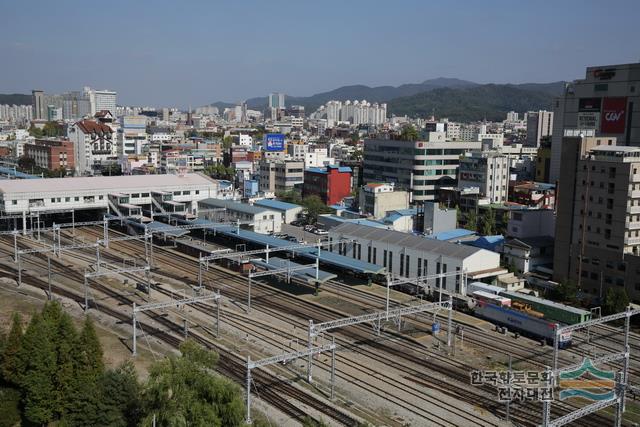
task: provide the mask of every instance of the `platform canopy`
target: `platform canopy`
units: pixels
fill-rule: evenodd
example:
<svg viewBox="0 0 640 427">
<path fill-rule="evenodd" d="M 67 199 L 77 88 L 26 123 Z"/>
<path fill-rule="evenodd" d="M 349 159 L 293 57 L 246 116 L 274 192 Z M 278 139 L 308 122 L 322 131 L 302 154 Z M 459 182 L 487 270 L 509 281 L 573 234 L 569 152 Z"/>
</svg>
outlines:
<svg viewBox="0 0 640 427">
<path fill-rule="evenodd" d="M 296 270 L 289 273 L 291 277 L 307 281 L 308 283 L 312 284 L 316 282 L 322 283 L 337 278 L 335 274 L 321 270 L 318 271 L 318 278 L 316 281 L 316 270 L 315 265 L 311 265 L 306 269 L 299 270 L 296 268 L 304 266 L 304 264 L 295 263 L 287 259 L 276 257 L 270 257 L 268 263 L 263 259 L 252 259 L 251 262 L 255 266 L 264 270 L 279 270 L 291 268 Z"/>
</svg>

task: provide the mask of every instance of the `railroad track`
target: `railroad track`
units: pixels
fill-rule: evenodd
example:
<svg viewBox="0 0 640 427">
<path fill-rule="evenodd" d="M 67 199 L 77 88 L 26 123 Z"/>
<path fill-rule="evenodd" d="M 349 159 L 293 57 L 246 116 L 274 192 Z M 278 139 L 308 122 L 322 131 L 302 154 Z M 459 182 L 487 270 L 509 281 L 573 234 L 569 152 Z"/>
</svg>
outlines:
<svg viewBox="0 0 640 427">
<path fill-rule="evenodd" d="M 252 375 L 257 392 L 260 397 L 293 418 L 300 421 L 309 415 L 301 410 L 300 406 L 283 399 L 282 396 L 288 396 L 295 400 L 308 406 L 346 426 L 354 426 L 358 424 L 357 420 L 333 406 L 325 403 L 321 400 L 302 391 L 290 384 L 285 382 L 263 370 L 256 370 Z M 243 360 L 234 355 L 211 340 L 197 334 L 192 334 L 192 338 L 201 344 L 218 352 L 220 357 L 218 367 L 221 373 L 243 383 L 246 373 L 246 366 Z M 149 324 L 141 323 L 142 326 L 148 335 L 152 335 L 173 347 L 177 349 L 183 340 Z M 95 283 L 91 286 L 96 290 L 130 307 L 134 301 L 99 283 Z M 84 303 L 84 295 L 77 294 L 65 288 L 51 284 L 52 291 L 56 294 L 80 303 Z M 131 316 L 102 304 L 99 308 L 101 312 L 122 322 L 131 323 Z M 48 291 L 48 283 L 42 279 L 31 276 L 27 272 L 23 272 L 23 283 Z M 158 313 L 144 312 L 151 316 L 155 321 L 174 331 L 181 330 L 181 326 L 171 321 Z M 68 276 L 74 276 L 78 280 L 80 275 L 68 270 L 67 266 L 59 261 L 52 258 L 52 267 L 66 272 Z M 0 272 L 0 276 L 16 279 L 17 267 L 6 266 Z M 46 269 L 46 263 L 43 259 L 42 267 Z"/>
<path fill-rule="evenodd" d="M 183 280 L 188 277 L 193 277 L 194 273 L 194 269 L 192 268 L 190 269 L 184 266 L 180 265 L 180 270 L 184 271 L 189 274 L 185 276 L 179 276 L 173 275 L 173 279 Z M 459 373 L 447 372 L 448 376 L 455 378 L 459 380 L 464 380 L 468 385 L 468 374 L 463 374 L 465 375 L 461 377 Z M 533 412 L 529 410 L 528 414 L 524 414 L 523 421 L 524 423 L 527 420 L 531 421 L 531 417 L 534 413 L 538 417 L 540 413 L 539 409 Z M 485 401 L 485 406 L 489 408 L 493 412 L 499 414 L 501 413 L 501 409 L 494 402 L 493 406 L 488 404 Z M 430 378 L 432 382 L 428 384 L 434 388 L 437 388 L 439 383 L 441 383 L 441 378 Z M 471 399 L 467 398 L 466 400 L 472 403 L 477 404 L 481 399 L 477 396 L 473 396 Z M 462 390 L 467 393 L 460 393 L 460 389 L 456 395 L 462 397 L 469 392 L 468 387 Z M 233 278 L 233 280 L 238 281 L 238 277 L 234 275 L 229 274 L 227 277 L 223 275 L 226 279 Z M 133 242 L 118 242 L 126 246 L 130 245 L 136 247 L 134 246 L 138 246 Z M 174 258 L 168 261 L 174 261 L 172 264 L 175 264 L 175 259 L 176 254 L 172 252 L 170 258 Z M 262 303 L 260 294 L 255 296 L 254 301 L 260 301 L 261 305 Z M 314 315 L 303 314 L 300 316 L 308 316 L 314 319 Z M 161 248 L 160 251 L 156 250 L 156 258 L 160 255 L 157 253 L 163 251 Z M 451 390 L 446 389 L 442 391 L 444 391 L 451 395 Z M 140 247 L 131 249 L 135 252 L 136 249 L 139 253 Z M 191 257 L 191 263 L 198 265 Z M 558 416 L 565 412 L 558 410 Z M 402 357 L 406 355 L 403 353 L 398 356 Z M 188 258 L 184 256 L 180 258 L 182 259 Z M 495 348 L 495 336 L 493 344 Z M 216 273 L 220 274 L 220 271 L 216 271 Z M 368 358 L 372 355 L 367 354 Z M 244 283 L 239 283 L 240 285 L 244 285 Z M 283 307 L 279 306 L 277 307 L 280 309 Z M 167 262 L 166 258 L 163 262 Z M 411 372 L 411 374 L 415 374 L 415 372 Z M 424 372 L 420 374 L 424 376 Z M 461 400 L 465 400 L 463 397 Z M 167 275 L 166 272 L 163 274 Z M 271 314 L 274 315 L 273 311 Z M 596 425 L 597 423 L 592 424 Z M 177 267 L 176 265 L 173 267 Z M 378 345 L 379 348 L 379 342 Z"/>
</svg>

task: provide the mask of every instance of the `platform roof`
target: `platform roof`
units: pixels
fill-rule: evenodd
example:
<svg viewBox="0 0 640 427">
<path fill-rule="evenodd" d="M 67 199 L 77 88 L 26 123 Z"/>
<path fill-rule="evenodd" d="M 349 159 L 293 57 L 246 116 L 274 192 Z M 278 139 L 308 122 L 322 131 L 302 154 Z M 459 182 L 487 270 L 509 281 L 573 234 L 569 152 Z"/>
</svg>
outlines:
<svg viewBox="0 0 640 427">
<path fill-rule="evenodd" d="M 163 223 L 159 221 L 153 221 L 146 224 L 140 224 L 135 222 L 132 223 L 138 225 L 144 228 L 146 226 L 148 230 L 154 233 L 160 233 L 170 237 L 179 237 L 189 233 L 189 230 L 183 230 L 179 228 Z"/>
<path fill-rule="evenodd" d="M 251 261 L 251 263 L 265 270 L 272 270 L 297 267 L 303 266 L 303 264 L 296 263 L 289 260 L 277 257 L 270 257 L 268 263 L 263 259 L 255 259 Z M 294 271 L 290 273 L 291 277 L 305 280 L 311 284 L 316 282 L 316 269 L 314 265 L 310 265 L 308 269 Z M 338 275 L 321 270 L 318 271 L 318 282 L 325 283 L 326 281 L 335 279 Z"/>
<path fill-rule="evenodd" d="M 7 174 L 8 176 L 12 176 L 19 179 L 40 179 L 43 177 L 36 175 L 29 174 L 19 171 L 18 171 L 12 168 L 2 166 L 1 168 L 0 166 L 0 174 Z"/>
<path fill-rule="evenodd" d="M 353 271 L 358 273 L 373 274 L 379 274 L 385 271 L 384 267 L 378 265 L 355 259 L 322 249 L 320 255 L 320 261 L 325 264 Z M 228 226 L 217 228 L 219 232 L 245 241 L 266 246 L 275 247 L 290 246 L 294 244 L 290 241 L 283 239 L 276 238 L 272 236 L 256 233 L 248 230 L 240 229 L 240 234 L 237 234 L 237 230 L 235 227 Z M 310 259 L 315 260 L 318 249 L 311 247 L 299 249 L 294 252 L 298 255 Z"/>
</svg>

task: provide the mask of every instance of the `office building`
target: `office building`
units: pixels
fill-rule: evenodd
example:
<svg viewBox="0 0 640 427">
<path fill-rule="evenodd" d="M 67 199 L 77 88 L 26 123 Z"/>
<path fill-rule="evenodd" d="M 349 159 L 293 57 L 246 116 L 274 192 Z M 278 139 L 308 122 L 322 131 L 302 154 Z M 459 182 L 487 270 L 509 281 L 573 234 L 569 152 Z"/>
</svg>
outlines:
<svg viewBox="0 0 640 427">
<path fill-rule="evenodd" d="M 383 219 L 389 211 L 408 209 L 410 194 L 406 191 L 395 191 L 394 185 L 387 183 L 370 183 L 363 186 L 359 190 L 359 210 L 362 215 L 370 216 L 374 219 Z"/>
<path fill-rule="evenodd" d="M 225 215 L 228 219 L 233 221 L 237 220 L 250 222 L 254 232 L 262 234 L 276 233 L 281 231 L 282 225 L 282 216 L 280 212 L 263 207 L 233 201 L 214 198 L 202 200 L 198 203 L 200 209 L 224 209 Z"/>
<path fill-rule="evenodd" d="M 507 201 L 507 197 L 509 185 L 509 158 L 501 153 L 492 151 L 474 151 L 460 158 L 458 178 L 458 188 L 462 191 L 473 189 L 477 189 L 477 196 L 488 199 L 489 203 L 502 203 Z"/>
<path fill-rule="evenodd" d="M 147 116 L 137 115 L 130 115 L 120 117 L 120 126 L 118 129 L 119 154 L 124 156 L 131 155 L 139 155 L 143 153 L 143 148 L 149 141 L 146 130 L 147 120 Z"/>
<path fill-rule="evenodd" d="M 315 195 L 319 197 L 327 205 L 332 205 L 340 203 L 343 199 L 351 194 L 351 168 L 331 165 L 324 167 L 313 167 L 305 170 L 304 175 L 303 197 Z"/>
<path fill-rule="evenodd" d="M 576 80 L 566 87 L 562 96 L 554 100 L 554 121 L 553 128 L 558 130 L 552 137 L 552 149 L 550 173 L 550 182 L 558 181 L 561 173 L 561 161 L 563 130 L 572 130 L 577 135 L 586 131 L 597 137 L 617 137 L 617 145 L 640 146 L 640 63 L 611 65 L 588 67 L 584 79 Z"/>
<path fill-rule="evenodd" d="M 554 113 L 547 111 L 541 110 L 536 112 L 532 111 L 527 113 L 527 131 L 526 146 L 533 147 L 539 147 L 542 139 L 552 136 L 553 130 L 553 117 Z"/>
<path fill-rule="evenodd" d="M 640 147 L 617 146 L 615 137 L 578 137 L 564 137 L 562 141 L 562 166 L 559 184 L 560 197 L 557 206 L 554 259 L 554 280 L 558 282 L 573 281 L 582 291 L 590 293 L 597 297 L 603 297 L 610 287 L 625 289 L 628 296 L 636 300 L 640 299 Z"/>
<path fill-rule="evenodd" d="M 471 150 L 479 150 L 481 146 L 480 141 L 447 141 L 444 132 L 431 132 L 425 140 L 411 141 L 384 139 L 377 139 L 365 140 L 364 147 L 364 164 L 363 183 L 387 182 L 394 183 L 397 189 L 409 191 L 412 195 L 412 200 L 418 202 L 439 200 L 439 189 L 444 188 L 456 188 L 458 168 L 461 156 Z"/>
<path fill-rule="evenodd" d="M 300 189 L 304 182 L 304 162 L 292 160 L 272 160 L 264 159 L 260 161 L 259 167 L 260 191 L 273 193 L 278 192 L 286 192 L 297 188 Z"/>
<path fill-rule="evenodd" d="M 75 166 L 74 147 L 73 142 L 65 139 L 38 139 L 31 143 L 24 145 L 24 156 L 33 159 L 38 167 L 51 170 L 57 170 L 62 168 L 68 171 L 73 171 Z"/>
<path fill-rule="evenodd" d="M 84 97 L 89 100 L 90 110 L 91 117 L 101 110 L 109 111 L 113 114 L 116 114 L 116 104 L 117 92 L 106 90 L 95 90 L 85 86 L 83 93 Z"/>
</svg>

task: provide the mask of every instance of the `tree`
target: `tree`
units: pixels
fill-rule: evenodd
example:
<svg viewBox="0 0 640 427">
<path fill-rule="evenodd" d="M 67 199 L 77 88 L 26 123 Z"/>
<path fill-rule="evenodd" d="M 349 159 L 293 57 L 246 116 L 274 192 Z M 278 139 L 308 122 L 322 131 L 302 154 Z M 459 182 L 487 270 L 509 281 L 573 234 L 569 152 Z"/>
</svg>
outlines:
<svg viewBox="0 0 640 427">
<path fill-rule="evenodd" d="M 12 325 L 9 333 L 3 346 L 2 356 L 0 365 L 2 377 L 6 382 L 17 385 L 19 381 L 18 372 L 18 358 L 20 350 L 23 333 L 22 319 L 20 313 L 14 313 L 12 317 Z"/>
<path fill-rule="evenodd" d="M 476 231 L 478 226 L 477 221 L 477 216 L 475 211 L 471 210 L 466 215 L 466 219 L 465 228 L 469 230 Z"/>
<path fill-rule="evenodd" d="M 324 213 L 328 213 L 331 211 L 322 201 L 319 196 L 315 195 L 310 195 L 312 196 L 305 197 L 302 203 L 306 208 L 307 212 L 307 216 L 311 224 L 316 224 L 318 217 L 318 215 Z"/>
<path fill-rule="evenodd" d="M 134 426 L 138 424 L 141 416 L 141 404 L 140 400 L 141 396 L 142 388 L 138 380 L 134 365 L 130 362 L 126 362 L 114 370 L 109 370 L 104 374 L 99 383 L 100 407 L 101 421 L 103 425 L 116 426 Z"/>
<path fill-rule="evenodd" d="M 494 235 L 496 231 L 496 219 L 494 210 L 490 207 L 487 212 L 483 217 L 482 224 L 482 235 Z"/>
<path fill-rule="evenodd" d="M 30 135 L 36 138 L 42 138 L 44 135 L 43 130 L 39 128 L 32 124 L 28 130 Z"/>
<path fill-rule="evenodd" d="M 403 127 L 400 135 L 400 139 L 406 141 L 413 141 L 418 140 L 419 136 L 418 132 L 413 125 L 408 124 Z"/>
<path fill-rule="evenodd" d="M 83 325 L 83 328 L 80 334 L 78 342 L 79 363 L 80 365 L 79 374 L 89 380 L 96 381 L 104 372 L 103 351 L 100 343 L 92 320 L 87 317 Z"/>
<path fill-rule="evenodd" d="M 629 299 L 627 294 L 624 288 L 609 288 L 606 293 L 604 305 L 604 312 L 607 314 L 611 314 L 618 313 L 626 309 L 629 304 Z"/>
<path fill-rule="evenodd" d="M 19 384 L 23 393 L 24 416 L 28 421 L 38 424 L 43 424 L 53 421 L 56 411 L 56 394 L 53 379 L 56 369 L 56 356 L 54 346 L 51 339 L 49 328 L 41 314 L 35 314 L 32 319 L 23 336 L 18 358 L 19 362 L 18 374 L 19 378 Z"/>
<path fill-rule="evenodd" d="M 32 158 L 24 156 L 23 156 L 18 159 L 17 165 L 19 169 L 26 172 L 31 172 L 36 166 L 35 160 Z"/>
<path fill-rule="evenodd" d="M 182 357 L 169 357 L 151 366 L 148 382 L 143 393 L 143 400 L 146 416 L 141 424 L 150 425 L 155 414 L 157 426 L 185 426 L 190 425 L 213 426 L 240 426 L 243 420 L 243 408 L 242 393 L 238 385 L 212 372 L 213 363 L 217 358 L 205 350 L 188 341 L 181 346 Z"/>
<path fill-rule="evenodd" d="M 0 388 L 0 427 L 14 427 L 20 425 L 21 416 L 20 407 L 20 403 L 21 395 L 19 390 L 12 388 Z"/>
<path fill-rule="evenodd" d="M 56 137 L 60 135 L 61 134 L 61 130 L 59 126 L 56 122 L 51 121 L 47 121 L 49 122 L 46 122 L 42 130 L 44 136 L 49 137 Z"/>
<path fill-rule="evenodd" d="M 293 189 L 290 190 L 276 193 L 276 196 L 280 199 L 286 202 L 301 205 L 302 203 L 302 199 L 299 191 L 297 191 Z"/>
<path fill-rule="evenodd" d="M 567 280 L 560 283 L 556 288 L 554 293 L 554 297 L 562 301 L 572 303 L 577 301 L 577 295 L 579 290 L 577 283 L 572 280 Z"/>
</svg>

